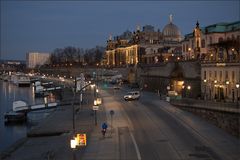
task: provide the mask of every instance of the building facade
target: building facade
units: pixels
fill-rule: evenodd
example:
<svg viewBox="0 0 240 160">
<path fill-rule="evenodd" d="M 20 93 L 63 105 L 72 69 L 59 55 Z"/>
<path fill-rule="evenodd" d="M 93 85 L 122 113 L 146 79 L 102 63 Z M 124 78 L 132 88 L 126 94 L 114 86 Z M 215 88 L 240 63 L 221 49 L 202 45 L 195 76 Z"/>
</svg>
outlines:
<svg viewBox="0 0 240 160">
<path fill-rule="evenodd" d="M 50 58 L 50 54 L 48 53 L 31 52 L 27 53 L 26 58 L 27 69 L 28 68 L 34 68 L 38 66 L 40 66 L 46 63 L 47 63 L 47 62 L 49 59 Z"/>
<path fill-rule="evenodd" d="M 235 56 L 238 56 L 237 51 L 233 51 L 231 50 L 235 47 L 229 48 L 228 47 L 229 52 L 223 52 L 223 50 L 227 47 L 225 43 L 229 42 L 230 43 L 234 43 L 240 40 L 240 21 L 235 21 L 237 22 L 227 23 L 218 23 L 214 24 L 204 27 L 200 28 L 200 26 L 198 22 L 197 21 L 196 26 L 193 31 L 193 32 L 186 35 L 182 42 L 182 52 L 183 56 L 186 60 L 191 59 L 199 59 L 207 61 L 218 60 L 222 59 L 221 60 L 223 61 L 228 58 L 232 60 L 233 61 L 239 59 Z"/>
<path fill-rule="evenodd" d="M 229 23 L 220 23 L 211 25 L 201 29 L 201 32 L 199 42 L 199 47 L 200 49 L 198 53 L 193 52 L 193 57 L 196 57 L 201 60 L 201 91 L 202 95 L 205 99 L 221 101 L 228 101 L 235 102 L 239 101 L 240 93 L 239 89 L 240 77 L 240 21 Z"/>
<path fill-rule="evenodd" d="M 105 65 L 110 66 L 120 66 L 140 64 L 154 64 L 169 60 L 174 57 L 181 56 L 181 33 L 178 27 L 174 23 L 173 25 L 172 15 L 170 15 L 169 22 L 164 28 L 161 33 L 159 29 L 155 31 L 153 26 L 149 25 L 144 26 L 142 30 L 140 30 L 140 27 L 137 27 L 137 30 L 132 33 L 128 31 L 125 32 L 121 35 L 114 38 L 114 41 L 111 36 L 107 42 L 107 45 L 105 55 Z"/>
<path fill-rule="evenodd" d="M 201 66 L 201 91 L 204 98 L 204 99 L 211 100 L 226 101 L 230 102 L 235 102 L 239 101 L 240 91 L 239 92 L 240 78 L 240 62 L 213 62 L 211 63 L 202 63 Z"/>
</svg>

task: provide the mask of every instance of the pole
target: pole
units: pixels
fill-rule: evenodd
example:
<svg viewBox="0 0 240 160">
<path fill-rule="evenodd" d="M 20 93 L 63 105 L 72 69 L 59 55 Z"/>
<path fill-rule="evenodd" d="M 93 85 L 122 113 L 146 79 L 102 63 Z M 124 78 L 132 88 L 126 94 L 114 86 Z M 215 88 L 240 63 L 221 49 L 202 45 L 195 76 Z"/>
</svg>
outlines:
<svg viewBox="0 0 240 160">
<path fill-rule="evenodd" d="M 76 78 L 75 76 L 75 81 L 73 91 L 74 97 L 73 95 L 72 108 L 73 112 L 72 110 L 73 116 L 72 114 L 73 120 L 72 119 L 73 130 L 73 134 L 75 131 L 75 109 L 74 105 L 75 101 L 76 89 Z"/>
<path fill-rule="evenodd" d="M 95 118 L 95 126 L 97 126 L 97 114 L 96 110 L 94 110 Z"/>
<path fill-rule="evenodd" d="M 112 136 L 113 128 L 112 115 L 111 113 L 110 117 L 111 115 L 111 132 L 110 132 Z"/>
<path fill-rule="evenodd" d="M 82 104 L 81 106 L 82 100 L 82 92 L 80 92 L 80 103 L 79 101 L 80 107 L 80 111 L 82 108 Z"/>
<path fill-rule="evenodd" d="M 237 98 L 236 100 L 237 104 L 237 108 L 238 106 L 238 102 L 239 104 L 238 100 L 239 102 L 238 93 L 238 87 L 237 89 L 237 94 L 236 92 Z"/>
</svg>

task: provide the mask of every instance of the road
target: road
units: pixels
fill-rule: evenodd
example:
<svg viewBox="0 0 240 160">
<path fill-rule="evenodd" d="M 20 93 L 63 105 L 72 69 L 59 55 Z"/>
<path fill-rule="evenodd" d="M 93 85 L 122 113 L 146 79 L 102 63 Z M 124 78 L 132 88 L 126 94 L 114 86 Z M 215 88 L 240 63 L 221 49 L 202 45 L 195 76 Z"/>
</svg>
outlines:
<svg viewBox="0 0 240 160">
<path fill-rule="evenodd" d="M 124 101 L 123 96 L 127 91 L 127 89 L 122 89 L 120 90 L 109 90 L 104 96 L 104 104 L 107 111 L 111 108 L 122 112 L 122 116 L 117 116 L 115 123 L 122 123 L 117 125 L 117 129 L 119 142 L 119 155 L 120 159 L 166 160 L 218 160 L 239 159 L 239 140 L 231 136 L 214 126 L 190 113 L 178 109 L 172 106 L 168 103 L 158 98 L 156 94 L 145 92 L 142 93 L 140 100 L 136 101 Z"/>
</svg>

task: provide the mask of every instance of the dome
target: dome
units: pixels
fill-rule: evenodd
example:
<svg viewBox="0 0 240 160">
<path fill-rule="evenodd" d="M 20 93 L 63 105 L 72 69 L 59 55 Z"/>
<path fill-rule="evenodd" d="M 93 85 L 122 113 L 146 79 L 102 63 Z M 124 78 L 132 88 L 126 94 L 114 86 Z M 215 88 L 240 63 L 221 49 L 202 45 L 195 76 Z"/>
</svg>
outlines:
<svg viewBox="0 0 240 160">
<path fill-rule="evenodd" d="M 172 23 L 170 23 L 166 25 L 163 30 L 163 34 L 164 36 L 175 37 L 180 37 L 181 35 L 181 33 L 177 26 Z"/>
<path fill-rule="evenodd" d="M 166 25 L 163 29 L 163 35 L 164 37 L 173 38 L 179 38 L 181 37 L 181 33 L 179 29 L 176 25 L 172 23 L 172 15 L 170 15 L 169 18 L 170 23 Z"/>
</svg>

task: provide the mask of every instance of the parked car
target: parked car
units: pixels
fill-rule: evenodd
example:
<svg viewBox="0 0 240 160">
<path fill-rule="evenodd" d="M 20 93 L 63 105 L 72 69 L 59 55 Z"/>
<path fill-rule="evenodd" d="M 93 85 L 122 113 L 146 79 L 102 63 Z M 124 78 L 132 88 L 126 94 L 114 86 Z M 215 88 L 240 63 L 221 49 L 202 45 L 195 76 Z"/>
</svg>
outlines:
<svg viewBox="0 0 240 160">
<path fill-rule="evenodd" d="M 115 90 L 119 90 L 121 88 L 117 85 L 113 87 Z"/>
<path fill-rule="evenodd" d="M 140 92 L 138 91 L 131 91 L 133 92 L 129 92 L 125 95 L 124 96 L 124 100 L 127 100 L 125 101 L 130 100 L 138 100 L 140 97 Z"/>
</svg>

